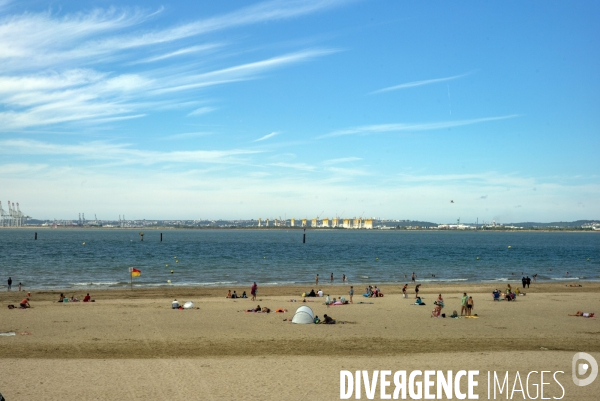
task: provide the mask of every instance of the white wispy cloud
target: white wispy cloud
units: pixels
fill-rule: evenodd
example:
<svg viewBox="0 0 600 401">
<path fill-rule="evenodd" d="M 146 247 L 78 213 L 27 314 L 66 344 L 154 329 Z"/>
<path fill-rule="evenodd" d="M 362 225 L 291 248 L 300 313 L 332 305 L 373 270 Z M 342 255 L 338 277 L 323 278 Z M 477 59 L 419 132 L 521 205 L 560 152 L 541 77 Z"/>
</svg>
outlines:
<svg viewBox="0 0 600 401">
<path fill-rule="evenodd" d="M 470 125 L 494 121 L 509 119 L 518 117 L 518 114 L 514 114 L 510 115 L 472 119 L 466 120 L 448 121 L 429 123 L 418 123 L 410 124 L 404 123 L 371 125 L 355 127 L 336 131 L 317 137 L 320 138 L 334 137 L 348 135 L 365 135 L 392 132 L 421 131 L 437 130 Z"/>
<path fill-rule="evenodd" d="M 0 141 L 0 154 L 33 155 L 58 156 L 68 156 L 88 161 L 97 161 L 118 162 L 118 164 L 140 164 L 149 165 L 163 163 L 181 164 L 186 163 L 240 164 L 246 162 L 239 157 L 260 153 L 262 151 L 241 149 L 217 150 L 166 151 L 157 151 L 137 149 L 130 144 L 118 144 L 96 141 L 73 145 L 57 144 L 32 140 L 19 139 Z"/>
<path fill-rule="evenodd" d="M 161 140 L 173 140 L 186 139 L 200 137 L 211 135 L 214 133 L 210 132 L 190 132 L 188 133 L 172 134 L 158 139 Z"/>
<path fill-rule="evenodd" d="M 326 160 L 322 162 L 322 164 L 327 165 L 352 162 L 362 160 L 362 158 L 356 157 L 346 157 L 344 158 L 339 158 Z"/>
<path fill-rule="evenodd" d="M 188 116 L 191 116 L 202 115 L 210 113 L 216 110 L 216 108 L 212 107 L 205 106 L 196 109 L 189 113 Z"/>
<path fill-rule="evenodd" d="M 133 62 L 130 64 L 147 63 L 154 62 L 164 60 L 171 58 L 209 50 L 212 50 L 223 46 L 223 44 L 215 43 L 208 44 L 188 47 L 184 48 L 171 52 L 152 57 L 147 58 Z"/>
<path fill-rule="evenodd" d="M 266 140 L 275 136 L 281 133 L 277 132 L 272 132 L 272 133 L 265 135 L 264 136 L 253 141 L 253 142 L 257 142 Z"/>
<path fill-rule="evenodd" d="M 472 72 L 448 77 L 424 80 L 409 82 L 397 85 L 384 88 L 372 92 L 369 94 L 374 94 L 403 89 L 421 86 L 450 81 L 464 77 L 472 74 Z"/>
<path fill-rule="evenodd" d="M 304 163 L 291 163 L 280 162 L 276 163 L 270 163 L 269 166 L 281 167 L 298 170 L 305 171 L 315 171 L 317 167 Z"/>
<path fill-rule="evenodd" d="M 210 32 L 251 24 L 298 17 L 344 4 L 341 0 L 322 0 L 314 2 L 296 1 L 273 1 L 260 3 L 231 12 L 165 28 L 151 28 L 148 22 L 161 19 L 162 8 L 152 11 L 135 8 L 108 8 L 70 14 L 50 11 L 38 13 L 30 12 L 0 15 L 0 111 L 0 131 L 10 131 L 53 124 L 98 123 L 139 117 L 175 104 L 181 107 L 190 102 L 179 93 L 174 100 L 175 93 L 187 91 L 186 96 L 203 88 L 258 78 L 267 71 L 331 54 L 336 50 L 320 49 L 306 49 L 248 62 L 230 62 L 223 67 L 224 61 L 232 58 L 230 53 L 224 55 L 218 53 L 224 45 L 220 43 L 192 44 L 183 40 Z M 207 106 L 184 112 L 190 116 L 202 114 L 215 109 Z M 173 59 L 184 55 L 193 56 L 183 59 L 184 63 L 175 63 Z M 213 58 L 199 60 L 197 55 L 201 51 Z M 129 67 L 127 73 L 116 73 L 125 65 Z M 153 68 L 155 61 L 164 61 L 159 68 Z M 180 47 L 173 52 L 173 45 Z"/>
</svg>

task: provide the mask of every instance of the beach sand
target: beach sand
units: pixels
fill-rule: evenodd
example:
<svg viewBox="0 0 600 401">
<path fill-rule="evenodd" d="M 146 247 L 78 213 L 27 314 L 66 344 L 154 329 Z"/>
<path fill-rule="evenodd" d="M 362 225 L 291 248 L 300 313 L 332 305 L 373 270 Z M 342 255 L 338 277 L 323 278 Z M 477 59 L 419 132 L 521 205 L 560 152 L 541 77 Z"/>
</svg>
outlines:
<svg viewBox="0 0 600 401">
<path fill-rule="evenodd" d="M 56 400 L 65 398 L 130 400 L 151 398 L 168 400 L 201 399 L 222 399 L 298 400 L 307 398 L 340 399 L 340 370 L 461 370 L 480 370 L 478 389 L 487 391 L 487 371 L 527 373 L 531 370 L 565 371 L 560 380 L 565 389 L 567 400 L 597 399 L 600 378 L 588 387 L 576 387 L 571 379 L 571 359 L 576 352 L 588 352 L 600 361 L 600 320 L 567 316 L 579 310 L 600 313 L 600 283 L 581 283 L 583 287 L 569 287 L 559 283 L 534 285 L 515 302 L 492 302 L 493 285 L 449 285 L 423 286 L 420 292 L 427 306 L 414 306 L 413 285 L 407 299 L 402 298 L 398 286 L 382 286 L 385 297 L 374 299 L 355 295 L 353 305 L 327 307 L 320 298 L 312 298 L 310 303 L 288 302 L 310 288 L 278 287 L 259 287 L 258 301 L 224 299 L 227 289 L 171 288 L 98 291 L 91 294 L 97 302 L 58 304 L 58 292 L 33 292 L 31 298 L 32 309 L 11 311 L 5 306 L 19 303 L 25 293 L 0 292 L 0 332 L 16 332 L 16 336 L 0 338 L 0 392 L 9 400 Z M 477 319 L 429 318 L 437 293 L 444 295 L 446 315 L 460 309 L 460 298 L 464 290 L 474 297 Z M 320 318 L 327 313 L 345 324 L 327 325 L 297 325 L 289 323 L 294 311 L 301 305 L 309 305 Z M 287 309 L 287 313 L 260 314 L 242 312 L 257 305 Z M 322 285 L 323 290 L 333 297 L 347 296 L 348 286 Z M 194 301 L 196 309 L 180 311 L 169 307 L 173 299 Z M 560 396 L 559 388 L 550 395 Z M 235 288 L 240 293 L 250 288 Z"/>
</svg>

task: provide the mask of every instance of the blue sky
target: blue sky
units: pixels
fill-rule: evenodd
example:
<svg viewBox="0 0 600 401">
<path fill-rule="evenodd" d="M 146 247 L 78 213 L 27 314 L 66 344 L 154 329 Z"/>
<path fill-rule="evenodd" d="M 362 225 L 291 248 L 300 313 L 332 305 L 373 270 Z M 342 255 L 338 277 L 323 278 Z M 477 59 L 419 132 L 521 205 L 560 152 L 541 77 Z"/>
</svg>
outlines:
<svg viewBox="0 0 600 401">
<path fill-rule="evenodd" d="M 600 92 L 599 3 L 591 1 L 478 2 L 318 1 L 216 2 L 0 1 L 0 200 L 20 203 L 22 211 L 35 218 L 77 218 L 79 211 L 101 219 L 204 218 L 353 217 L 357 216 L 436 221 L 550 221 L 600 218 Z"/>
</svg>

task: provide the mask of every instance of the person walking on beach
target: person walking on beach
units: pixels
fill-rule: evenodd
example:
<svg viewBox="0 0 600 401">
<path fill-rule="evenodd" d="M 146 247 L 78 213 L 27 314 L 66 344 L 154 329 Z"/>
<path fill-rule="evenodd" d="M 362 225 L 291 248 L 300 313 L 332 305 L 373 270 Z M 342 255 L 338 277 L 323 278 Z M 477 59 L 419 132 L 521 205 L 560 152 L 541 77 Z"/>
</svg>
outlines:
<svg viewBox="0 0 600 401">
<path fill-rule="evenodd" d="M 12 281 L 12 279 L 13 278 L 9 277 L 7 283 L 8 283 L 8 287 L 7 291 L 11 291 Z"/>
<path fill-rule="evenodd" d="M 466 292 L 465 292 L 462 297 L 461 300 L 461 310 L 460 315 L 463 316 L 463 313 L 466 314 L 468 313 L 467 302 L 469 297 L 468 297 Z"/>
<path fill-rule="evenodd" d="M 531 279 L 528 275 L 526 278 L 526 282 L 527 288 L 529 288 L 531 281 Z M 534 277 L 535 279 L 535 276 Z"/>
<path fill-rule="evenodd" d="M 418 298 L 418 295 L 421 284 L 417 284 L 415 288 L 415 298 Z"/>
<path fill-rule="evenodd" d="M 342 283 L 345 284 L 346 280 L 346 276 L 344 273 L 342 276 Z"/>
<path fill-rule="evenodd" d="M 319 274 L 316 274 L 315 283 L 318 287 L 319 278 Z"/>
<path fill-rule="evenodd" d="M 255 281 L 251 287 L 251 293 L 252 297 L 251 300 L 254 301 L 256 300 L 257 292 L 257 285 Z"/>
<path fill-rule="evenodd" d="M 18 287 L 18 291 L 21 292 L 22 290 L 22 284 L 23 283 L 19 282 Z"/>
<path fill-rule="evenodd" d="M 333 274 L 332 272 L 330 275 L 330 282 L 333 283 L 334 279 Z"/>
<path fill-rule="evenodd" d="M 472 314 L 472 309 L 474 309 L 474 302 L 472 296 L 469 296 L 468 300 L 467 301 L 467 316 L 471 316 Z"/>
<path fill-rule="evenodd" d="M 354 290 L 352 285 L 350 288 L 349 295 L 349 299 L 350 297 L 349 301 L 352 305 L 353 301 L 353 298 Z"/>
<path fill-rule="evenodd" d="M 527 279 L 526 279 L 524 275 L 522 278 L 522 288 L 526 288 Z"/>
<path fill-rule="evenodd" d="M 412 279 L 411 277 L 413 284 L 416 280 L 416 276 L 414 272 L 412 274 Z"/>
</svg>

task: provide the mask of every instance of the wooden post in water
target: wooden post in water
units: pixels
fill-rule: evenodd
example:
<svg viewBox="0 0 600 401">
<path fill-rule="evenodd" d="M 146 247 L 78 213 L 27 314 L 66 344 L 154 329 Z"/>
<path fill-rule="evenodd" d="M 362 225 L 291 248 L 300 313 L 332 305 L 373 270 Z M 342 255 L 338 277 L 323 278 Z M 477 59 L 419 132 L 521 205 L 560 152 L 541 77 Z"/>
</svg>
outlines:
<svg viewBox="0 0 600 401">
<path fill-rule="evenodd" d="M 161 243 L 163 239 L 163 235 L 161 232 L 160 234 L 160 241 Z"/>
<path fill-rule="evenodd" d="M 306 230 L 304 227 L 303 240 L 303 245 L 306 241 Z"/>
<path fill-rule="evenodd" d="M 34 240 L 37 240 L 37 232 L 35 232 L 34 236 Z"/>
</svg>

